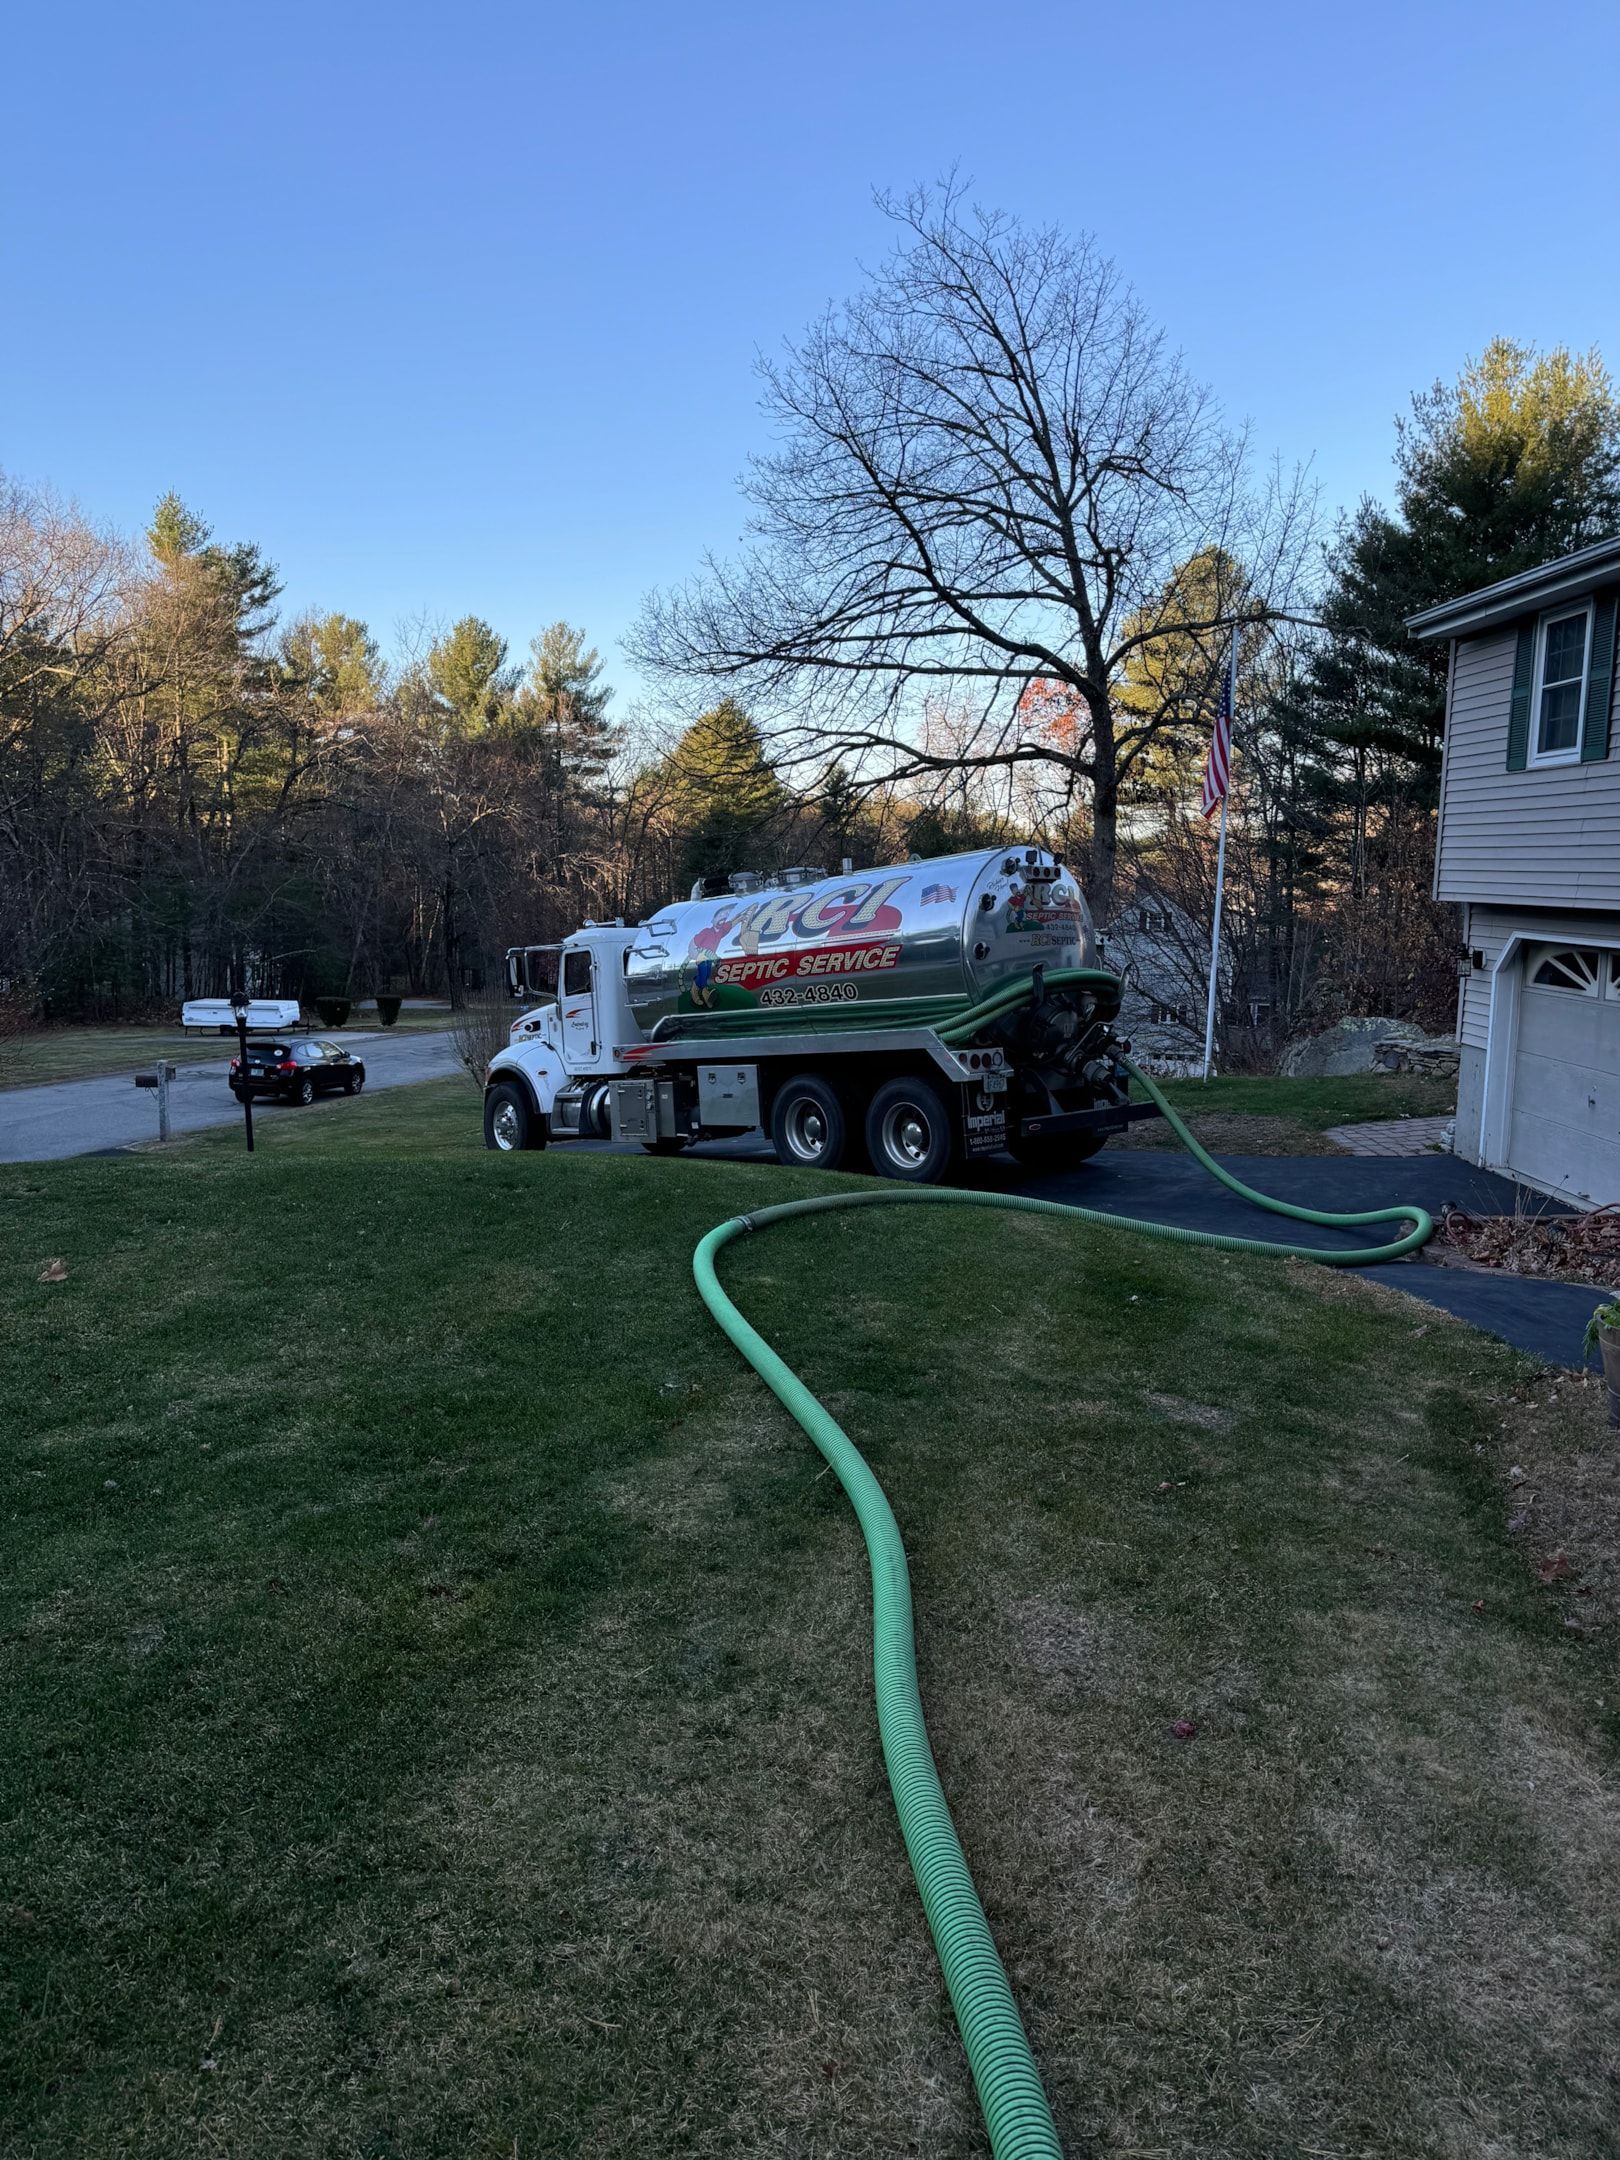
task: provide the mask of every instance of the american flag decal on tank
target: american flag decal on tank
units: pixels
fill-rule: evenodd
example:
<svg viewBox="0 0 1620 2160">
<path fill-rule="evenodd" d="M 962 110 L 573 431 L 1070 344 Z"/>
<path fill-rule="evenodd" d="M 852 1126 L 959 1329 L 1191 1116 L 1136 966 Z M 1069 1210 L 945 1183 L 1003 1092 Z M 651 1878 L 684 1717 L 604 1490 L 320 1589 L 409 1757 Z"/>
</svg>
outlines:
<svg viewBox="0 0 1620 2160">
<path fill-rule="evenodd" d="M 924 905 L 953 903 L 957 897 L 955 888 L 949 885 L 940 883 L 930 883 L 923 887 L 920 894 L 920 903 Z"/>
</svg>

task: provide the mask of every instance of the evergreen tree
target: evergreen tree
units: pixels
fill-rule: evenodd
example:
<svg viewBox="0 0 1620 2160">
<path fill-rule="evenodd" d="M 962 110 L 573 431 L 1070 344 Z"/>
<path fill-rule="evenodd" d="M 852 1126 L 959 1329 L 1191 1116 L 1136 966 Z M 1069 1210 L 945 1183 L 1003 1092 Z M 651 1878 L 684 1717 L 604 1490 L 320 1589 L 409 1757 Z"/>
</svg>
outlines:
<svg viewBox="0 0 1620 2160">
<path fill-rule="evenodd" d="M 161 565 L 169 568 L 182 559 L 199 553 L 210 539 L 210 528 L 185 505 L 172 490 L 159 501 L 146 536 L 153 555 Z"/>
<path fill-rule="evenodd" d="M 518 669 L 507 666 L 507 644 L 488 623 L 473 615 L 460 620 L 430 646 L 426 663 L 427 682 L 450 735 L 469 738 L 488 732 L 503 716 L 518 681 Z"/>
<path fill-rule="evenodd" d="M 588 784 L 601 780 L 616 745 L 616 730 L 605 714 L 613 692 L 601 679 L 604 666 L 595 648 L 586 648 L 584 634 L 560 619 L 531 641 L 532 666 L 518 702 L 520 723 L 542 735 L 548 764 L 555 778 Z"/>
<path fill-rule="evenodd" d="M 339 611 L 320 616 L 305 616 L 285 630 L 281 640 L 282 661 L 292 684 L 302 690 L 320 720 L 333 721 L 374 709 L 384 694 L 385 674 L 377 645 L 365 624 Z"/>
<path fill-rule="evenodd" d="M 666 764 L 667 800 L 677 826 L 685 830 L 679 871 L 683 882 L 721 877 L 738 868 L 771 868 L 773 826 L 790 800 L 767 757 L 759 730 L 740 705 L 728 697 L 681 735 Z"/>
<path fill-rule="evenodd" d="M 1620 531 L 1620 406 L 1598 355 L 1573 356 L 1563 347 L 1545 355 L 1507 339 L 1496 339 L 1452 386 L 1436 384 L 1397 426 L 1395 513 L 1365 498 L 1339 537 L 1323 614 L 1329 632 L 1314 675 L 1315 708 L 1330 736 L 1350 748 L 1404 762 L 1427 799 L 1437 788 L 1447 657 L 1443 644 L 1418 647 L 1405 635 L 1406 616 Z"/>
</svg>

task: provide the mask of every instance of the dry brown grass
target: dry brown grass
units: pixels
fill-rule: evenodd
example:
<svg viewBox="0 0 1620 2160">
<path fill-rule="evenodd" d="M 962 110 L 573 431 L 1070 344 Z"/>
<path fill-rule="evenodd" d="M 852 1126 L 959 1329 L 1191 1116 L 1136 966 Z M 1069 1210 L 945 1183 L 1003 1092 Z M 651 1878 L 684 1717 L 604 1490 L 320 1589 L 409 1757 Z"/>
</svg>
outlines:
<svg viewBox="0 0 1620 2160">
<path fill-rule="evenodd" d="M 1620 1656 L 1615 1623 L 1620 1619 L 1620 1431 L 1608 1424 L 1606 1388 L 1598 1373 L 1550 1372 L 1524 1382 L 1504 1400 L 1496 1457 L 1504 1481 L 1506 1527 L 1540 1584 L 1558 1601 L 1565 1629 L 1585 1639 L 1603 1635 Z"/>
</svg>

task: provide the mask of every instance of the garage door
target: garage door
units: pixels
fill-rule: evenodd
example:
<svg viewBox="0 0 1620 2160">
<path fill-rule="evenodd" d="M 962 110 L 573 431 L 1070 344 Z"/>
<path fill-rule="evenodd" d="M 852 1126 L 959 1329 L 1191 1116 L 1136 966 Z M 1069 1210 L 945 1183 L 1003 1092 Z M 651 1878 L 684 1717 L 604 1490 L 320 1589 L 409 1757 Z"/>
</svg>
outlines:
<svg viewBox="0 0 1620 2160">
<path fill-rule="evenodd" d="M 1545 945 L 1531 948 L 1525 960 L 1509 1131 L 1508 1167 L 1533 1182 L 1576 1199 L 1595 1203 L 1620 1201 L 1620 952 L 1588 947 Z"/>
</svg>

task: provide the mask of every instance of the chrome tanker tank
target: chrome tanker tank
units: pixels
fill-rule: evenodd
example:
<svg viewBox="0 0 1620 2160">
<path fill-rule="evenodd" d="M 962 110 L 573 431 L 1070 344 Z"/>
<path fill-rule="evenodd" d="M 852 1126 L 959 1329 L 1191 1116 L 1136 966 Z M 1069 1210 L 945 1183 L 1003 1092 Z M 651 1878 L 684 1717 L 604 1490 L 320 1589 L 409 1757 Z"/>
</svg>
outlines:
<svg viewBox="0 0 1620 2160">
<path fill-rule="evenodd" d="M 642 924 L 624 959 L 629 1004 L 646 1033 L 671 1016 L 724 1010 L 800 1008 L 812 1025 L 816 1009 L 912 999 L 977 998 L 1042 964 L 1053 969 L 1096 965 L 1095 936 L 1083 896 L 1073 876 L 1046 850 L 1021 844 L 833 876 L 788 872 L 751 889 L 671 906 Z"/>
</svg>

